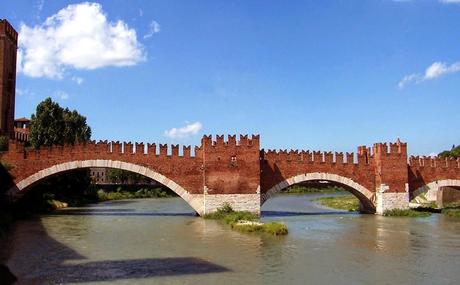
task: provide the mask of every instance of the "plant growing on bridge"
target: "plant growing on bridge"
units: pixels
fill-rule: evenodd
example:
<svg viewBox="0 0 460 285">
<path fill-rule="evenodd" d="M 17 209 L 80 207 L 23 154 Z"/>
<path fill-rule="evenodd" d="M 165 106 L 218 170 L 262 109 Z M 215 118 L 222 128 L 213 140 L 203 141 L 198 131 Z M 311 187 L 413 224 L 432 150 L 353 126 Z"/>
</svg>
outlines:
<svg viewBox="0 0 460 285">
<path fill-rule="evenodd" d="M 0 136 L 0 151 L 6 151 L 8 150 L 9 138 L 6 136 Z"/>
</svg>

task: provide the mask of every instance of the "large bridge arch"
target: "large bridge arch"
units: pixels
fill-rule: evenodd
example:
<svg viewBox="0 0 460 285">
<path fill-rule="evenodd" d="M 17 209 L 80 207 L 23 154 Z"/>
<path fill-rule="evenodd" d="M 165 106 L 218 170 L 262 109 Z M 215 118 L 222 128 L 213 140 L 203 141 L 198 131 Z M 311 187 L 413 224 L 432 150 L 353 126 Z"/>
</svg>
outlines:
<svg viewBox="0 0 460 285">
<path fill-rule="evenodd" d="M 65 172 L 77 169 L 96 167 L 101 167 L 119 169 L 133 172 L 150 178 L 164 185 L 169 188 L 177 194 L 199 214 L 203 214 L 203 201 L 201 195 L 190 194 L 186 189 L 174 181 L 163 175 L 147 167 L 128 162 L 113 160 L 78 160 L 76 161 L 71 161 L 55 165 L 41 170 L 19 181 L 9 191 L 10 196 L 14 197 L 16 194 L 27 191 L 27 189 L 46 178 Z"/>
<path fill-rule="evenodd" d="M 297 175 L 289 178 L 277 184 L 272 187 L 265 193 L 261 195 L 261 206 L 270 198 L 284 189 L 288 187 L 299 183 L 311 181 L 327 181 L 339 184 L 339 185 L 344 186 L 350 192 L 360 200 L 362 206 L 362 210 L 366 212 L 375 212 L 375 194 L 365 187 L 349 178 L 345 177 L 335 174 L 324 172 L 316 172 L 312 173 L 306 173 Z"/>
<path fill-rule="evenodd" d="M 413 191 L 411 194 L 411 201 L 418 203 L 422 203 L 437 202 L 437 194 L 442 187 L 460 187 L 460 179 L 439 179 L 426 184 Z"/>
</svg>

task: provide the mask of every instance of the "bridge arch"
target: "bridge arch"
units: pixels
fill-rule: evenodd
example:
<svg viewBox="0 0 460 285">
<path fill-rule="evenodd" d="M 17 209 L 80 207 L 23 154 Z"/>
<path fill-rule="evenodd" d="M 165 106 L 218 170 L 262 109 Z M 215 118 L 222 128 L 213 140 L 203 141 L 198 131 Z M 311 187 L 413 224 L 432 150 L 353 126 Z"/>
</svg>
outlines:
<svg viewBox="0 0 460 285">
<path fill-rule="evenodd" d="M 42 180 L 55 175 L 65 172 L 77 169 L 96 167 L 101 167 L 119 169 L 133 172 L 150 178 L 164 185 L 176 193 L 198 213 L 202 215 L 203 203 L 201 197 L 203 195 L 195 195 L 191 194 L 185 189 L 177 183 L 165 176 L 147 167 L 127 162 L 112 160 L 83 160 L 79 161 L 72 161 L 59 164 L 41 170 L 16 183 L 9 191 L 11 196 L 15 196 L 15 193 L 21 193 Z"/>
<path fill-rule="evenodd" d="M 311 181 L 327 181 L 336 183 L 345 188 L 360 200 L 362 210 L 366 212 L 375 212 L 375 194 L 365 187 L 349 178 L 345 177 L 335 174 L 323 172 L 316 172 L 310 173 L 300 174 L 289 178 L 277 184 L 272 187 L 265 193 L 261 195 L 261 206 L 269 199 L 273 196 L 289 186 L 304 182 Z"/>
<path fill-rule="evenodd" d="M 439 179 L 426 184 L 420 187 L 411 193 L 411 201 L 418 203 L 437 202 L 437 194 L 441 187 L 460 187 L 460 179 Z"/>
</svg>

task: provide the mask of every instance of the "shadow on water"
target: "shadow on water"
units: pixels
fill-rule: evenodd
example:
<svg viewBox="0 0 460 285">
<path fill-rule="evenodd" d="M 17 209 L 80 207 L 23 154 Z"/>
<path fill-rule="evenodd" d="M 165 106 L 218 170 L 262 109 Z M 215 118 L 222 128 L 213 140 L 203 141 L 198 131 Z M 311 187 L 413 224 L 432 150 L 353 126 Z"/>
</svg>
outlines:
<svg viewBox="0 0 460 285">
<path fill-rule="evenodd" d="M 6 253 L 10 257 L 5 260 L 12 273 L 18 278 L 18 284 L 62 284 L 87 282 L 110 281 L 129 279 L 141 279 L 168 276 L 217 273 L 230 271 L 230 269 L 197 257 L 170 257 L 92 261 L 75 250 L 56 240 L 48 234 L 41 218 L 35 218 L 21 221 L 9 235 L 10 245 L 0 244 L 0 253 Z M 113 209 L 114 213 L 107 213 L 105 209 L 74 209 L 67 211 L 57 211 L 63 215 L 73 214 L 82 215 L 185 215 L 172 213 L 132 213 L 130 209 Z M 19 249 L 20 254 L 13 254 Z M 9 251 L 10 255 L 4 251 Z"/>
<path fill-rule="evenodd" d="M 300 216 L 315 216 L 334 215 L 359 215 L 359 212 L 336 211 L 313 212 L 303 212 L 283 211 L 262 211 L 260 216 L 267 217 L 279 217 Z"/>
<path fill-rule="evenodd" d="M 112 281 L 120 279 L 132 279 L 182 275 L 196 274 L 217 273 L 230 271 L 226 268 L 212 263 L 199 258 L 191 257 L 174 257 L 172 258 L 158 258 L 108 261 L 99 261 L 77 264 L 67 265 L 63 265 L 55 269 L 60 277 L 57 281 L 62 282 L 71 282 L 75 283 L 82 282 Z"/>
<path fill-rule="evenodd" d="M 178 213 L 156 212 L 138 212 L 133 209 L 95 209 L 92 208 L 88 209 L 64 209 L 58 210 L 46 215 L 53 216 L 153 216 L 157 216 L 161 217 L 166 216 L 195 216 L 194 213 Z"/>
</svg>

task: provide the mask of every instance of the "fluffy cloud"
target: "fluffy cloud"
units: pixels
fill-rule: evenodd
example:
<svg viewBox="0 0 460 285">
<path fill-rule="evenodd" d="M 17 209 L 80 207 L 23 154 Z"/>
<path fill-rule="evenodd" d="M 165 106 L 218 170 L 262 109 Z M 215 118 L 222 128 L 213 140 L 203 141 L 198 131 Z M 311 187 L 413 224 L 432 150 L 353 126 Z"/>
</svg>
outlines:
<svg viewBox="0 0 460 285">
<path fill-rule="evenodd" d="M 79 4 L 70 5 L 48 18 L 40 25 L 32 27 L 22 24 L 20 28 L 18 66 L 18 71 L 32 77 L 45 77 L 55 79 L 63 78 L 65 70 L 69 67 L 82 70 L 94 69 L 109 66 L 127 66 L 134 65 L 146 58 L 142 46 L 137 40 L 136 31 L 120 20 L 116 22 L 109 22 L 100 4 L 84 2 Z"/>
<path fill-rule="evenodd" d="M 149 32 L 142 38 L 146 39 L 149 38 L 153 36 L 153 34 L 161 32 L 160 31 L 160 26 L 158 22 L 154 21 L 152 21 L 149 26 Z"/>
<path fill-rule="evenodd" d="M 435 79 L 444 75 L 452 73 L 459 72 L 460 70 L 460 61 L 450 64 L 450 65 L 446 63 L 442 62 L 435 62 L 428 67 L 423 74 L 417 74 L 419 73 L 412 74 L 405 76 L 398 84 L 398 88 L 402 89 L 409 84 L 414 83 L 419 83 L 423 81 Z"/>
<path fill-rule="evenodd" d="M 188 137 L 196 134 L 202 129 L 202 125 L 199 121 L 194 123 L 189 123 L 185 126 L 180 128 L 173 128 L 165 131 L 164 134 L 167 137 L 174 139 L 178 139 Z"/>
</svg>

